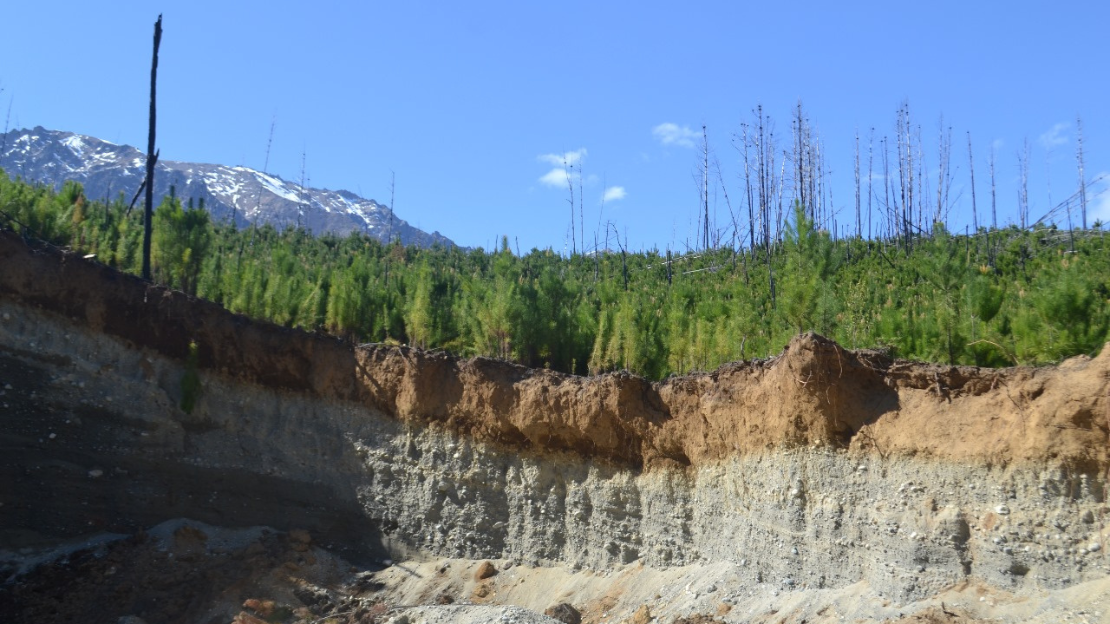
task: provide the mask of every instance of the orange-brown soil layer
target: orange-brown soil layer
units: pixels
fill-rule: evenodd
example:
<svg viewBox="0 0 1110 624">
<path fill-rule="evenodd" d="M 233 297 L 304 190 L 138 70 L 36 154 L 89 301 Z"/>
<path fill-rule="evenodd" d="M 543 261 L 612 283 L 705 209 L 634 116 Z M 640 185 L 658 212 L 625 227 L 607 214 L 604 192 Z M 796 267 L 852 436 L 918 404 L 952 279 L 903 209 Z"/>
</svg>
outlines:
<svg viewBox="0 0 1110 624">
<path fill-rule="evenodd" d="M 69 317 L 90 328 L 182 360 L 192 340 L 198 344 L 201 370 L 244 382 L 372 406 L 409 424 L 443 428 L 512 449 L 538 454 L 567 452 L 633 467 L 684 466 L 714 461 L 732 455 L 799 446 L 828 445 L 879 453 L 998 464 L 1029 461 L 1067 464 L 1084 472 L 1103 472 L 1110 464 L 1110 345 L 1097 358 L 1077 357 L 1055 367 L 992 369 L 896 361 L 877 351 L 850 351 L 813 333 L 795 338 L 777 358 L 725 365 L 716 371 L 652 382 L 622 371 L 589 378 L 527 368 L 488 358 L 461 359 L 444 353 L 381 345 L 360 346 L 326 335 L 285 328 L 233 314 L 215 304 L 159 287 L 73 254 L 28 245 L 12 232 L 0 232 L 0 296 Z"/>
</svg>

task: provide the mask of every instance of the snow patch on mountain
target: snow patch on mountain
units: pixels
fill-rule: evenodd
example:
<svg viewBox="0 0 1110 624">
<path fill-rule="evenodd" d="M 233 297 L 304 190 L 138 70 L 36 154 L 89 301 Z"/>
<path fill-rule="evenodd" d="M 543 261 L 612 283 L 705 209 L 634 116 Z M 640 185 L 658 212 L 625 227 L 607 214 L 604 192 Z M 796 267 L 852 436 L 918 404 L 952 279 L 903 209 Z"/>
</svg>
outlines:
<svg viewBox="0 0 1110 624">
<path fill-rule="evenodd" d="M 194 200 L 194 205 L 203 205 L 215 221 L 231 221 L 240 226 L 269 223 L 275 228 L 300 227 L 317 234 L 330 233 L 344 235 L 356 231 L 367 233 L 382 241 L 399 239 L 405 244 L 455 246 L 439 232 L 429 233 L 416 229 L 381 204 L 348 191 L 304 188 L 273 173 L 226 165 L 159 160 L 154 176 L 154 195 L 157 202 L 172 193 L 183 201 Z M 80 134 L 36 128 L 32 130 L 14 130 L 0 136 L 0 167 L 13 177 L 50 184 L 59 189 L 67 179 L 80 182 L 89 198 L 115 200 L 122 194 L 126 202 L 135 192 L 147 173 L 147 158 L 140 150 Z"/>
<path fill-rule="evenodd" d="M 279 229 L 292 226 L 302 227 L 316 234 L 330 233 L 340 235 L 361 231 L 382 240 L 399 239 L 403 244 L 455 246 L 453 242 L 436 232 L 428 233 L 411 226 L 385 206 L 347 191 L 307 188 L 283 179 L 278 175 L 245 167 L 159 160 L 156 167 L 154 193 L 157 201 L 171 192 L 183 200 L 193 199 L 198 206 L 202 203 L 216 221 L 232 221 L 241 227 L 253 224 L 269 224 Z M 67 179 L 80 182 L 90 198 L 115 200 L 121 194 L 129 198 L 136 192 L 145 176 L 146 156 L 139 150 L 129 145 L 118 145 L 92 137 L 38 127 L 31 130 L 14 130 L 0 137 L 0 166 L 8 175 L 60 187 Z"/>
</svg>

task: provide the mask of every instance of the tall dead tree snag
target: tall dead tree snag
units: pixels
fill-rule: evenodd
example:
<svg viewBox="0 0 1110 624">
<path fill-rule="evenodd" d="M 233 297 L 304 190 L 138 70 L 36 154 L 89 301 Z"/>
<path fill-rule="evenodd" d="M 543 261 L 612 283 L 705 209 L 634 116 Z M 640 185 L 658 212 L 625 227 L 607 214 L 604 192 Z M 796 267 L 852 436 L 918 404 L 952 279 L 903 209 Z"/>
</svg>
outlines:
<svg viewBox="0 0 1110 624">
<path fill-rule="evenodd" d="M 155 150 L 156 120 L 156 82 L 159 46 L 162 34 L 162 17 L 160 13 L 154 26 L 153 49 L 151 72 L 151 86 L 148 142 L 146 172 L 143 251 L 142 249 L 142 278 L 151 281 L 151 245 L 152 233 L 154 170 L 157 157 Z"/>
<path fill-rule="evenodd" d="M 1028 191 L 1028 177 L 1029 143 L 1027 138 L 1023 145 L 1024 150 L 1018 153 L 1018 159 L 1020 178 L 1020 185 L 1018 191 L 1018 205 L 1020 228 L 1025 229 L 1028 225 L 1029 208 Z"/>
<path fill-rule="evenodd" d="M 995 154 L 994 143 L 992 143 L 991 148 L 989 164 L 991 183 L 991 204 L 992 226 L 993 229 L 997 229 L 996 185 L 995 170 Z"/>
<path fill-rule="evenodd" d="M 1079 194 L 1081 214 L 1082 229 L 1087 230 L 1087 205 L 1086 186 L 1084 168 L 1083 141 L 1082 128 L 1082 119 L 1077 117 L 1076 131 L 1077 145 L 1077 157 L 1079 184 Z"/>
<path fill-rule="evenodd" d="M 856 238 L 862 238 L 861 202 L 860 167 L 860 154 L 859 133 L 857 128 L 855 139 L 855 209 L 856 231 Z"/>
<path fill-rule="evenodd" d="M 972 149 L 972 144 L 970 131 L 967 132 L 968 143 L 969 165 L 970 180 L 971 186 L 972 212 L 973 228 L 977 233 L 979 225 L 977 210 L 974 171 L 974 161 Z"/>
<path fill-rule="evenodd" d="M 709 188 L 708 184 L 709 176 L 709 150 L 706 125 L 703 125 L 703 152 L 704 160 L 702 168 L 703 178 L 702 190 L 704 207 L 704 245 L 707 250 L 711 248 L 710 235 L 709 200 Z"/>
<path fill-rule="evenodd" d="M 873 155 L 874 133 L 874 128 L 871 128 L 869 135 L 868 173 L 868 198 L 867 203 L 868 239 L 870 241 L 872 237 L 872 200 L 873 190 L 872 186 L 873 174 Z"/>
<path fill-rule="evenodd" d="M 563 160 L 563 166 L 568 186 L 569 196 L 567 200 L 570 206 L 570 232 L 572 240 L 572 256 L 577 253 L 576 242 L 575 219 L 575 201 L 574 186 L 572 176 L 573 164 L 569 159 L 564 151 Z"/>
<path fill-rule="evenodd" d="M 949 199 L 952 179 L 950 162 L 951 156 L 951 127 L 945 128 L 942 117 L 939 124 L 940 129 L 938 142 L 937 193 L 936 207 L 933 219 L 933 224 L 939 223 L 945 226 L 950 208 Z"/>
<path fill-rule="evenodd" d="M 913 128 L 910 119 L 909 102 L 905 101 L 899 108 L 896 121 L 897 137 L 897 147 L 899 186 L 896 190 L 896 197 L 901 203 L 901 213 L 899 217 L 901 233 L 907 249 L 910 245 L 915 208 L 914 185 L 914 167 L 915 147 Z"/>
</svg>

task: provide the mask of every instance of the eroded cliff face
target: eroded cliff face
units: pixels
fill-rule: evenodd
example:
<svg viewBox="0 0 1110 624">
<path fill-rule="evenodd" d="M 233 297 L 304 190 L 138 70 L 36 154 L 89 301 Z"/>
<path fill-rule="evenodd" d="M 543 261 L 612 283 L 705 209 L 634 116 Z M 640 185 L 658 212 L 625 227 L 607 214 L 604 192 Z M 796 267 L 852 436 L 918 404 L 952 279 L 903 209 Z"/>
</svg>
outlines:
<svg viewBox="0 0 1110 624">
<path fill-rule="evenodd" d="M 1110 414 L 1110 349 L 1051 368 L 990 370 L 896 362 L 879 353 L 849 351 L 816 335 L 800 336 L 775 359 L 726 366 L 716 372 L 651 383 L 623 372 L 585 379 L 480 358 L 467 360 L 400 347 L 354 346 L 326 337 L 256 323 L 71 256 L 29 248 L 9 233 L 0 233 L 0 443 L 0 528 L 9 544 L 102 531 L 129 532 L 180 516 L 223 526 L 304 527 L 354 557 L 504 558 L 530 564 L 599 570 L 637 562 L 656 568 L 729 563 L 745 583 L 769 583 L 788 589 L 842 588 L 861 581 L 898 603 L 918 600 L 971 578 L 1014 591 L 1061 588 L 1110 576 L 1106 539 Z M 201 392 L 191 414 L 179 409 L 189 341 L 199 345 Z"/>
</svg>

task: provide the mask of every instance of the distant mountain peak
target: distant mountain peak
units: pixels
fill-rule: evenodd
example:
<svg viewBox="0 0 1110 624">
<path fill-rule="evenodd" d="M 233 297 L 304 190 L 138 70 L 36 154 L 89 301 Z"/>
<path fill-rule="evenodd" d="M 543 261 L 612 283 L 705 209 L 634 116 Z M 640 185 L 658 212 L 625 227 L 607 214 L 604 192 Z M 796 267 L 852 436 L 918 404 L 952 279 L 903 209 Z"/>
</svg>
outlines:
<svg viewBox="0 0 1110 624">
<path fill-rule="evenodd" d="M 272 174 L 245 167 L 163 160 L 158 161 L 153 191 L 158 201 L 173 190 L 178 198 L 200 200 L 216 221 L 233 219 L 240 228 L 251 223 L 268 223 L 280 229 L 290 225 L 302 226 L 316 234 L 328 232 L 343 235 L 359 230 L 381 240 L 400 238 L 402 243 L 427 247 L 436 244 L 454 246 L 453 242 L 437 232 L 427 233 L 410 225 L 379 203 L 346 190 L 307 188 Z M 0 136 L 0 167 L 10 176 L 60 187 L 67 179 L 80 182 L 91 199 L 111 199 L 122 192 L 127 198 L 136 192 L 145 174 L 145 155 L 138 149 L 79 134 L 36 127 L 32 129 L 13 130 Z"/>
</svg>

